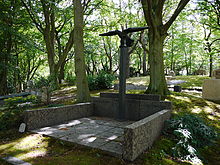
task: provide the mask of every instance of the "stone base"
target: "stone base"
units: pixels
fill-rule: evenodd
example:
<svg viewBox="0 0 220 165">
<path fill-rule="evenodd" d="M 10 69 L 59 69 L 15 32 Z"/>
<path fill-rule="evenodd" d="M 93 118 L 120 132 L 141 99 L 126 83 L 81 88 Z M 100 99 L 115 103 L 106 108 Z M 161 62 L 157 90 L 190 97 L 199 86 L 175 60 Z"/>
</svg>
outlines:
<svg viewBox="0 0 220 165">
<path fill-rule="evenodd" d="M 202 97 L 205 99 L 215 101 L 220 101 L 220 79 L 206 79 L 208 80 L 204 80 L 203 84 Z"/>
</svg>

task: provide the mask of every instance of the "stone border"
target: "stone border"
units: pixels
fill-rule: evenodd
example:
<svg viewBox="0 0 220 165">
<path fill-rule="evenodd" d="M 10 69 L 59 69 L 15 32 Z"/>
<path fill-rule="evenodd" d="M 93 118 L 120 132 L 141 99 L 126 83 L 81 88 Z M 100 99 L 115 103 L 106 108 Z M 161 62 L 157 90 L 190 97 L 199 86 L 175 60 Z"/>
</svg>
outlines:
<svg viewBox="0 0 220 165">
<path fill-rule="evenodd" d="M 128 99 L 127 97 L 126 102 L 126 107 L 125 118 L 126 120 L 137 121 L 142 119 L 153 114 L 165 109 L 172 109 L 172 105 L 171 102 L 167 101 L 158 101 L 146 100 Z M 92 97 L 92 101 L 94 105 L 94 114 L 95 116 L 115 118 L 117 119 L 119 114 L 118 103 L 118 98 L 110 97 Z"/>
<path fill-rule="evenodd" d="M 77 104 L 58 107 L 54 107 L 41 109 L 35 110 L 28 110 L 24 112 L 25 118 L 25 122 L 27 125 L 27 130 L 31 130 L 47 126 L 50 126 L 62 123 L 63 122 L 80 118 L 91 116 L 93 115 L 93 104 L 91 103 L 81 103 Z"/>
<path fill-rule="evenodd" d="M 143 119 L 125 127 L 124 131 L 123 158 L 126 160 L 132 161 L 136 159 L 142 152 L 151 147 L 154 141 L 159 137 L 164 125 L 164 121 L 169 119 L 171 115 L 171 111 L 169 110 L 163 110 L 161 111 L 156 113 Z"/>
<path fill-rule="evenodd" d="M 160 95 L 152 94 L 126 94 L 126 99 L 130 99 L 143 100 L 149 100 L 156 101 L 160 101 L 161 98 Z M 119 97 L 118 95 L 120 94 L 116 93 L 108 93 L 102 92 L 101 94 L 100 92 L 100 97 L 111 98 L 117 98 Z"/>
</svg>

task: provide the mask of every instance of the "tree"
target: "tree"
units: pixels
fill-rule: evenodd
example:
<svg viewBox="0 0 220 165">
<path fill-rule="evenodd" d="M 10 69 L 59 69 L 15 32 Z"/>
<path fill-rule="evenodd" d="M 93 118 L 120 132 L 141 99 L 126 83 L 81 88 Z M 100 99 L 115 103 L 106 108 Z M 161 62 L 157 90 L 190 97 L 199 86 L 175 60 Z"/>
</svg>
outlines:
<svg viewBox="0 0 220 165">
<path fill-rule="evenodd" d="M 64 30 L 67 25 L 67 23 L 72 24 L 70 23 L 71 17 L 66 14 L 70 11 L 69 7 L 66 7 L 66 11 L 64 8 L 58 7 L 61 1 L 49 0 L 41 0 L 40 2 L 36 1 L 26 0 L 21 0 L 35 26 L 40 31 L 43 36 L 45 42 L 48 62 L 51 77 L 53 77 L 53 82 L 56 87 L 58 84 L 58 74 L 62 65 L 65 64 L 65 61 L 69 52 L 73 46 L 73 39 L 74 29 L 69 25 L 71 30 L 68 34 L 66 30 Z"/>
<path fill-rule="evenodd" d="M 74 43 L 75 57 L 75 72 L 76 76 L 77 94 L 77 102 L 83 102 L 90 101 L 90 97 L 89 92 L 88 83 L 86 75 L 86 70 L 84 52 L 83 31 L 84 26 L 83 19 L 83 7 L 81 1 L 82 0 L 73 0 L 74 6 L 74 37 L 75 45 Z"/>
<path fill-rule="evenodd" d="M 219 0 L 207 1 L 209 0 L 205 0 L 198 3 L 198 7 L 201 12 L 202 13 L 200 13 L 202 17 L 200 23 L 202 24 L 204 31 L 205 49 L 209 57 L 209 76 L 211 77 L 213 69 L 214 57 L 214 55 L 219 53 L 219 48 L 216 49 L 218 50 L 215 50 L 214 45 L 219 45 L 220 38 L 218 33 L 220 29 L 220 2 Z"/>
<path fill-rule="evenodd" d="M 166 0 L 141 0 L 142 6 L 144 13 L 145 19 L 149 28 L 148 34 L 149 42 L 149 53 L 150 75 L 150 83 L 146 92 L 147 93 L 151 93 L 163 95 L 167 95 L 169 92 L 166 83 L 164 71 L 163 45 L 165 39 L 168 35 L 168 30 L 179 14 L 182 11 L 189 1 L 190 0 L 181 0 L 178 5 L 174 12 L 170 18 L 166 23 L 162 22 L 164 21 L 163 14 L 164 5 Z"/>
</svg>

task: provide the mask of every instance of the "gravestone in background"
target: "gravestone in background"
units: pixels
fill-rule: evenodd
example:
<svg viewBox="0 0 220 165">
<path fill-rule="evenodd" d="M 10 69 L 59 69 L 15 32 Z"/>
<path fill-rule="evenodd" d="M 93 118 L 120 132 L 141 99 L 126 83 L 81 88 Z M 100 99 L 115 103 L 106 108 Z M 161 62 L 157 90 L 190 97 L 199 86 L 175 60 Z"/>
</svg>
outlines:
<svg viewBox="0 0 220 165">
<path fill-rule="evenodd" d="M 216 79 L 220 79 L 220 69 L 217 69 L 213 71 L 212 74 L 212 78 Z"/>
<path fill-rule="evenodd" d="M 202 97 L 205 99 L 213 101 L 220 101 L 220 69 L 219 69 L 212 71 L 212 79 L 210 79 L 204 80 L 203 84 L 203 88 Z"/>
</svg>

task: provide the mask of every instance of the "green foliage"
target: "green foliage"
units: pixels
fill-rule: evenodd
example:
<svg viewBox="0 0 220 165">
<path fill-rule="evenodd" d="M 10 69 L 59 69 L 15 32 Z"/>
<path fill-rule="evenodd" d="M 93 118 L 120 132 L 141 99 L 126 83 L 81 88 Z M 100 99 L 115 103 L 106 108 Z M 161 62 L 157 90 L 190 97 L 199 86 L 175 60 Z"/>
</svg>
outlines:
<svg viewBox="0 0 220 165">
<path fill-rule="evenodd" d="M 30 95 L 26 97 L 17 97 L 9 98 L 4 100 L 5 104 L 7 107 L 7 108 L 0 110 L 0 130 L 5 130 L 10 129 L 16 127 L 22 122 L 23 116 L 23 111 L 30 106 L 30 103 L 37 103 L 37 97 L 34 95 Z"/>
<path fill-rule="evenodd" d="M 90 75 L 88 76 L 88 80 L 89 90 L 95 90 L 104 89 L 108 89 L 112 87 L 113 83 L 113 82 L 116 78 L 113 74 L 109 74 L 104 72 L 102 72 L 99 74 L 94 76 Z"/>
<path fill-rule="evenodd" d="M 70 74 L 67 74 L 67 75 L 66 79 L 65 79 L 68 84 L 71 85 L 75 85 L 76 81 L 76 77 Z"/>
<path fill-rule="evenodd" d="M 51 76 L 45 77 L 40 77 L 37 79 L 36 79 L 34 84 L 35 88 L 42 89 L 40 88 L 45 87 L 47 88 L 51 91 L 55 90 L 56 88 L 57 90 L 57 86 L 55 82 L 54 83 L 54 78 L 55 78 L 52 74 Z"/>
<path fill-rule="evenodd" d="M 193 162 L 200 162 L 201 157 L 197 149 L 211 144 L 217 138 L 217 134 L 214 130 L 214 129 L 205 124 L 205 122 L 200 118 L 194 115 L 189 115 L 187 114 L 168 121 L 167 120 L 166 127 L 164 133 L 172 137 L 179 142 L 172 148 L 174 158 L 175 157 L 177 157 L 182 159 L 183 160 L 187 160 Z"/>
<path fill-rule="evenodd" d="M 15 97 L 9 98 L 4 100 L 5 104 L 9 109 L 14 108 L 16 108 L 19 103 L 23 103 L 28 102 L 36 103 L 37 101 L 37 97 L 34 95 L 30 95 L 26 97 Z"/>
</svg>

